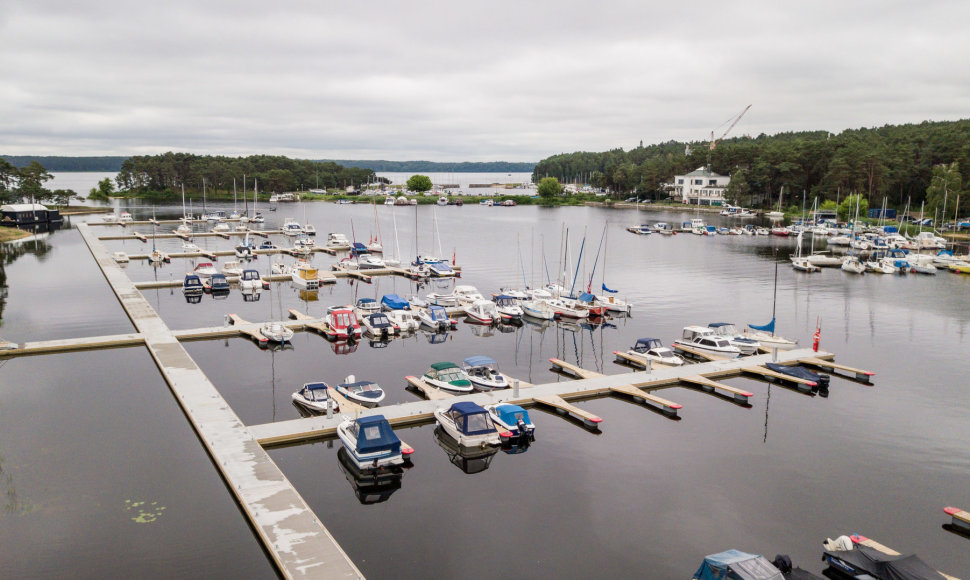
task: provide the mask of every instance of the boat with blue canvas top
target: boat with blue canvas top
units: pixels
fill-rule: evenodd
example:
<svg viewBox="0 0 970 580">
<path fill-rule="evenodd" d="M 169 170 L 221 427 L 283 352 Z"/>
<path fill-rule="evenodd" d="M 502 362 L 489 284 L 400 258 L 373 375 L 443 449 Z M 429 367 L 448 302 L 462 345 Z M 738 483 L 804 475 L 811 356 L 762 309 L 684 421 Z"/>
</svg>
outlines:
<svg viewBox="0 0 970 580">
<path fill-rule="evenodd" d="M 792 567 L 790 558 L 786 555 L 777 555 L 774 561 L 768 561 L 765 557 L 736 550 L 730 550 L 706 556 L 704 560 L 692 577 L 692 580 L 822 580 L 822 578 L 797 567 Z"/>
<path fill-rule="evenodd" d="M 204 291 L 204 287 L 200 277 L 195 274 L 187 274 L 183 281 L 183 293 L 188 296 L 201 296 Z"/>
<path fill-rule="evenodd" d="M 466 447 L 500 446 L 503 440 L 511 437 L 511 433 L 503 428 L 499 431 L 486 410 L 476 403 L 468 401 L 453 403 L 449 409 L 436 408 L 434 414 L 441 428 L 460 445 Z"/>
<path fill-rule="evenodd" d="M 743 355 L 751 355 L 757 353 L 761 345 L 757 340 L 742 335 L 732 323 L 716 322 L 714 323 L 709 323 L 708 328 L 714 331 L 714 335 L 728 340 L 731 345 L 738 348 Z"/>
<path fill-rule="evenodd" d="M 457 322 L 450 318 L 444 307 L 432 304 L 418 313 L 418 318 L 422 326 L 427 327 L 434 331 L 445 331 L 456 326 Z"/>
<path fill-rule="evenodd" d="M 499 316 L 504 320 L 520 320 L 523 314 L 523 309 L 520 304 L 520 300 L 510 295 L 505 294 L 501 294 L 493 298 Z"/>
<path fill-rule="evenodd" d="M 413 448 L 401 442 L 383 415 L 371 415 L 358 418 L 354 420 L 348 419 L 340 423 L 337 428 L 337 435 L 347 450 L 354 464 L 361 468 L 378 468 L 403 465 L 406 457 L 413 453 Z"/>
<path fill-rule="evenodd" d="M 763 365 L 772 371 L 804 380 L 809 382 L 809 386 L 818 386 L 821 388 L 827 388 L 829 384 L 830 379 L 829 375 L 815 373 L 814 371 L 798 365 L 791 366 L 777 363 L 768 362 Z"/>
<path fill-rule="evenodd" d="M 531 441 L 534 441 L 534 435 L 535 427 L 530 418 L 527 410 L 517 405 L 503 403 L 494 405 L 486 405 L 484 408 L 488 411 L 491 418 L 497 425 L 506 429 L 516 438 L 523 437 L 527 438 Z"/>
<path fill-rule="evenodd" d="M 475 387 L 481 390 L 489 390 L 504 389 L 509 387 L 508 379 L 499 370 L 496 361 L 490 357 L 484 356 L 472 356 L 463 360 L 463 370 L 467 375 L 469 379 Z"/>
<path fill-rule="evenodd" d="M 662 345 L 661 339 L 645 337 L 638 339 L 632 348 L 626 352 L 626 355 L 635 359 L 644 362 L 649 361 L 669 366 L 680 366 L 686 363 L 684 359 L 678 355 L 671 349 Z"/>
<path fill-rule="evenodd" d="M 382 297 L 381 301 L 381 305 L 384 310 L 410 310 L 412 305 L 405 299 L 396 294 L 389 294 Z"/>
</svg>

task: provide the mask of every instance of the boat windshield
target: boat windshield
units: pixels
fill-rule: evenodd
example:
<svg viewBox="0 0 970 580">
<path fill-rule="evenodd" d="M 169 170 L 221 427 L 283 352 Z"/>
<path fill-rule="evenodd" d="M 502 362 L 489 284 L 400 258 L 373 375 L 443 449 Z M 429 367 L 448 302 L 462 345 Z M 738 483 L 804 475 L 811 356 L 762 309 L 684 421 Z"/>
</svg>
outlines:
<svg viewBox="0 0 970 580">
<path fill-rule="evenodd" d="M 355 393 L 359 393 L 380 390 L 380 388 L 377 384 L 373 383 L 367 383 L 365 384 L 361 384 L 355 385 L 350 387 L 350 390 Z"/>
<path fill-rule="evenodd" d="M 430 311 L 430 316 L 433 321 L 443 321 L 447 320 L 447 315 L 446 311 L 442 308 L 432 308 Z"/>
<path fill-rule="evenodd" d="M 451 368 L 439 372 L 438 376 L 439 380 L 449 382 L 463 380 L 467 380 L 463 372 L 459 369 L 455 368 Z"/>
<path fill-rule="evenodd" d="M 736 327 L 732 324 L 726 324 L 721 326 L 720 326 L 715 329 L 716 334 L 722 336 L 734 336 L 738 334 Z"/>
<path fill-rule="evenodd" d="M 372 325 L 377 326 L 389 326 L 390 322 L 386 315 L 380 314 L 376 314 L 371 316 L 370 320 Z"/>
<path fill-rule="evenodd" d="M 473 434 L 493 431 L 494 427 L 489 417 L 486 413 L 473 413 L 475 414 L 462 415 L 456 416 L 456 424 L 461 431 L 466 434 Z"/>
<path fill-rule="evenodd" d="M 676 358 L 676 355 L 672 351 L 665 349 L 660 350 L 654 350 L 654 354 L 663 358 Z"/>
<path fill-rule="evenodd" d="M 351 326 L 350 315 L 348 312 L 339 312 L 334 314 L 335 325 L 341 327 L 347 327 Z"/>
</svg>

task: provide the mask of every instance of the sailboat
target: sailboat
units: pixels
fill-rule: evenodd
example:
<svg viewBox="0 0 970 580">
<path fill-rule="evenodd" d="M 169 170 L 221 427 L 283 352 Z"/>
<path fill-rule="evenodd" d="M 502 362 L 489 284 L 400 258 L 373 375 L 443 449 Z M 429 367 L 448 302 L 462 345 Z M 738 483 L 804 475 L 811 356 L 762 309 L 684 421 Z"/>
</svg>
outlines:
<svg viewBox="0 0 970 580">
<path fill-rule="evenodd" d="M 283 345 L 292 339 L 294 331 L 287 327 L 283 321 L 269 321 L 262 324 L 259 331 L 262 336 L 272 343 L 276 343 Z M 277 289 L 280 294 L 280 308 L 282 314 L 282 295 L 281 290 Z M 271 316 L 272 318 L 272 299 L 269 301 L 270 305 Z"/>
<path fill-rule="evenodd" d="M 184 182 L 181 187 L 182 195 L 183 216 L 181 222 L 182 222 L 176 229 L 176 234 L 192 234 L 192 228 L 189 224 L 192 218 L 190 214 L 186 212 L 185 199 Z"/>
<path fill-rule="evenodd" d="M 803 257 L 802 252 L 803 231 L 799 231 L 797 236 L 796 247 L 796 254 L 790 257 L 792 265 L 795 270 L 807 272 L 813 272 L 820 271 L 820 267 L 813 264 L 807 257 Z"/>
<path fill-rule="evenodd" d="M 152 252 L 148 258 L 149 263 L 154 264 L 158 264 L 170 262 L 170 258 L 168 254 L 162 252 L 156 248 L 156 224 L 154 208 L 153 209 L 153 214 L 152 223 L 153 227 L 152 238 Z"/>
<path fill-rule="evenodd" d="M 758 325 L 748 324 L 748 328 L 744 329 L 743 334 L 745 338 L 753 339 L 761 343 L 762 347 L 770 349 L 776 348 L 782 350 L 789 350 L 797 347 L 797 342 L 778 336 L 774 334 L 776 319 L 777 290 L 778 270 L 778 263 L 776 259 L 775 266 L 772 317 L 771 321 L 767 324 L 763 325 Z"/>
<path fill-rule="evenodd" d="M 264 223 L 265 220 L 261 214 L 257 211 L 258 191 L 258 181 L 254 178 L 254 195 L 253 212 L 254 214 L 250 221 L 254 223 Z"/>
<path fill-rule="evenodd" d="M 607 260 L 608 255 L 607 250 L 608 241 L 607 236 L 607 228 L 604 226 L 603 243 L 604 263 L 601 281 L 601 289 L 604 294 L 595 294 L 596 303 L 604 307 L 611 312 L 624 312 L 628 314 L 632 311 L 632 304 L 623 299 L 615 296 L 618 292 L 607 287 L 605 283 Z M 594 261 L 593 273 L 591 273 L 590 282 L 595 274 L 596 261 Z M 591 282 L 587 290 L 591 292 Z M 598 261 L 599 253 L 596 260 Z"/>
<path fill-rule="evenodd" d="M 781 211 L 782 207 L 782 201 L 784 186 L 781 186 L 779 194 L 778 211 L 766 212 L 765 216 L 771 219 L 781 219 L 784 217 L 784 213 L 785 212 Z"/>
</svg>

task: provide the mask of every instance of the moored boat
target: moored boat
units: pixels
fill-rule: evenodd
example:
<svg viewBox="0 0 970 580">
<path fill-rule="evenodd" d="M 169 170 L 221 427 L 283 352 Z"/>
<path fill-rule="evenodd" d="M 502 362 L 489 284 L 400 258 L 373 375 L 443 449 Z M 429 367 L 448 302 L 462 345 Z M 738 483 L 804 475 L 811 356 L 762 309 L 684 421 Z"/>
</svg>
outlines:
<svg viewBox="0 0 970 580">
<path fill-rule="evenodd" d="M 465 306 L 464 311 L 469 321 L 480 324 L 485 324 L 489 325 L 497 321 L 499 316 L 495 303 L 487 300 L 477 300 L 473 303 Z"/>
<path fill-rule="evenodd" d="M 448 409 L 435 409 L 434 414 L 441 428 L 461 446 L 472 447 L 498 446 L 502 443 L 502 439 L 510 437 L 511 433 L 505 430 L 499 431 L 486 410 L 478 404 L 468 401 L 455 403 Z"/>
<path fill-rule="evenodd" d="M 357 318 L 350 306 L 339 306 L 329 308 L 324 323 L 324 332 L 327 337 L 333 340 L 355 340 L 361 337 L 362 333 L 362 329 L 358 323 Z"/>
<path fill-rule="evenodd" d="M 491 419 L 498 427 L 503 428 L 511 433 L 512 437 L 525 437 L 532 441 L 534 440 L 534 436 L 535 426 L 532 422 L 527 410 L 517 405 L 502 403 L 503 404 L 487 405 L 484 407 L 488 412 Z"/>
<path fill-rule="evenodd" d="M 340 423 L 337 428 L 337 435 L 343 444 L 354 464 L 360 469 L 377 469 L 386 467 L 403 465 L 407 457 L 413 453 L 413 449 L 401 442 L 383 415 L 369 415 L 352 420 L 348 419 Z"/>
<path fill-rule="evenodd" d="M 368 407 L 373 407 L 379 404 L 385 397 L 385 393 L 381 387 L 375 382 L 365 380 L 357 381 L 355 375 L 350 375 L 345 377 L 344 381 L 334 387 L 336 391 L 350 400 Z"/>
<path fill-rule="evenodd" d="M 199 276 L 191 273 L 184 277 L 182 289 L 184 294 L 191 296 L 201 296 L 204 291 L 204 287 Z"/>
<path fill-rule="evenodd" d="M 422 326 L 427 327 L 434 331 L 438 332 L 447 330 L 455 326 L 455 322 L 449 317 L 445 308 L 437 305 L 430 305 L 418 313 L 418 318 Z"/>
<path fill-rule="evenodd" d="M 425 382 L 437 388 L 447 391 L 458 393 L 468 393 L 472 391 L 473 387 L 467 375 L 455 363 L 449 362 L 439 362 L 431 365 L 428 371 L 426 371 L 422 378 Z"/>
<path fill-rule="evenodd" d="M 504 389 L 509 387 L 508 379 L 499 370 L 496 361 L 490 357 L 484 356 L 475 356 L 464 359 L 462 369 L 475 387 L 481 390 L 489 390 Z"/>
<path fill-rule="evenodd" d="M 291 395 L 293 401 L 308 410 L 314 413 L 327 413 L 329 407 L 332 412 L 339 412 L 339 405 L 330 395 L 330 387 L 323 381 L 317 382 L 305 383 L 301 389 Z"/>
<path fill-rule="evenodd" d="M 699 351 L 707 355 L 712 355 L 716 357 L 732 358 L 736 358 L 741 355 L 741 351 L 736 347 L 731 345 L 727 339 L 717 337 L 711 329 L 698 326 L 688 326 L 683 329 L 682 338 L 672 344 L 676 345 L 683 345 L 694 350 Z"/>
<path fill-rule="evenodd" d="M 662 341 L 656 338 L 639 338 L 631 349 L 626 352 L 627 355 L 643 362 L 649 361 L 668 366 L 680 366 L 686 363 L 684 359 L 678 355 L 670 348 L 663 346 Z"/>
</svg>

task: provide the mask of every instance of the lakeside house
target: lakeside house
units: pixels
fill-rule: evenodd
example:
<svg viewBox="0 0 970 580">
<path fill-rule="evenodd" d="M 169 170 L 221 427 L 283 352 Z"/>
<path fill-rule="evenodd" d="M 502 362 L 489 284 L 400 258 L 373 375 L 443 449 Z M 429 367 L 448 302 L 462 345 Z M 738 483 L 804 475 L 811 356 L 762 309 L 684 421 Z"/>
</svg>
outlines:
<svg viewBox="0 0 970 580">
<path fill-rule="evenodd" d="M 719 206 L 725 202 L 725 191 L 732 178 L 712 172 L 706 167 L 702 166 L 696 170 L 684 175 L 675 175 L 672 183 L 666 184 L 665 188 L 670 192 L 671 197 L 685 204 L 696 205 Z"/>
</svg>

